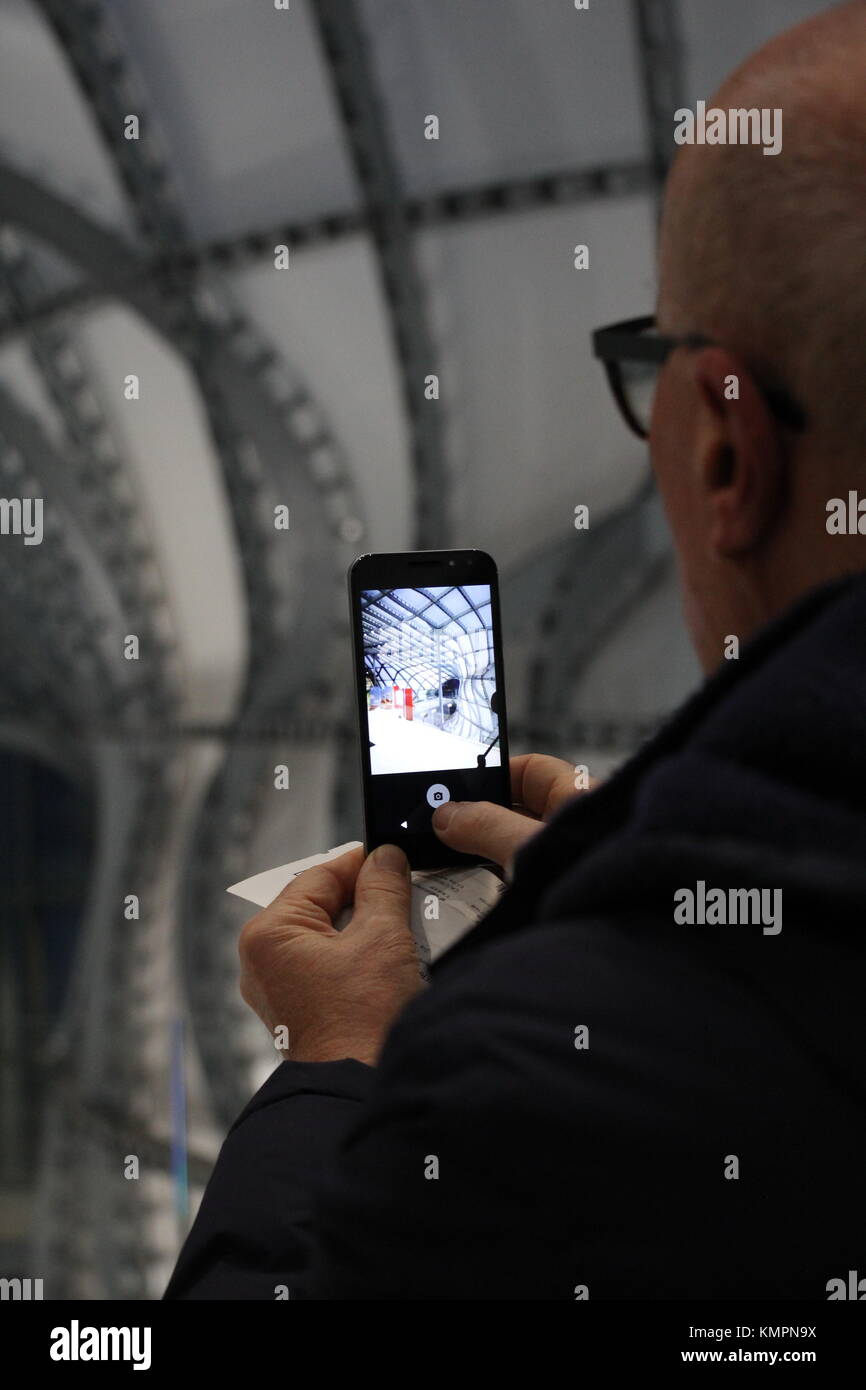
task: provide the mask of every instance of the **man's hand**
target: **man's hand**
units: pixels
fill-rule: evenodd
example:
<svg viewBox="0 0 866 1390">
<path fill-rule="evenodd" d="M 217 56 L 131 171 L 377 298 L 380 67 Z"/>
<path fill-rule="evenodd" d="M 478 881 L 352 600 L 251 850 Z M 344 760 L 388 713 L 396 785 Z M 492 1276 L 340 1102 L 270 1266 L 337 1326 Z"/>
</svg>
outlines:
<svg viewBox="0 0 866 1390">
<path fill-rule="evenodd" d="M 409 926 L 411 883 L 408 861 L 401 848 L 382 845 L 364 860 L 362 848 L 353 850 L 328 863 L 305 870 L 243 928 L 239 943 L 242 995 L 275 1037 L 282 1026 L 288 1033 L 288 1048 L 282 1050 L 290 1060 L 325 1061 L 352 1058 L 374 1065 L 391 1024 L 408 1000 L 422 988 L 418 960 Z M 333 924 L 344 905 L 355 901 L 350 923 L 338 933 Z"/>
<path fill-rule="evenodd" d="M 432 818 L 433 827 L 439 839 L 450 848 L 467 853 L 478 854 L 501 866 L 509 873 L 514 855 L 524 842 L 540 831 L 565 801 L 581 793 L 575 788 L 575 771 L 572 764 L 549 755 L 527 754 L 510 758 L 511 785 L 514 810 L 489 802 L 448 802 L 436 809 Z M 589 791 L 597 784 L 596 779 L 589 778 Z"/>
</svg>

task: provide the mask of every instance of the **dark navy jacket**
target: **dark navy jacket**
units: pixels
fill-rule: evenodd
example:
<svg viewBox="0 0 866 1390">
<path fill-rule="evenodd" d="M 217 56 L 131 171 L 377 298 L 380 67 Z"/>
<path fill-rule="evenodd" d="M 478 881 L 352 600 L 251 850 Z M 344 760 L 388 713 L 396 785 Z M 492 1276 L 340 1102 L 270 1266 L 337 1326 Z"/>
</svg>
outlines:
<svg viewBox="0 0 866 1390">
<path fill-rule="evenodd" d="M 573 1299 L 582 1285 L 590 1298 L 827 1298 L 827 1282 L 866 1268 L 866 1049 L 863 1033 L 866 943 L 866 577 L 810 594 L 707 682 L 656 738 L 603 787 L 568 804 L 517 856 L 512 884 L 494 910 L 436 966 L 432 985 L 399 1017 L 376 1070 L 355 1061 L 280 1064 L 228 1135 L 166 1297 L 273 1299 L 280 1284 L 296 1299 Z M 678 925 L 673 894 L 701 881 L 710 887 L 782 890 L 782 931 L 767 935 L 760 925 Z"/>
</svg>

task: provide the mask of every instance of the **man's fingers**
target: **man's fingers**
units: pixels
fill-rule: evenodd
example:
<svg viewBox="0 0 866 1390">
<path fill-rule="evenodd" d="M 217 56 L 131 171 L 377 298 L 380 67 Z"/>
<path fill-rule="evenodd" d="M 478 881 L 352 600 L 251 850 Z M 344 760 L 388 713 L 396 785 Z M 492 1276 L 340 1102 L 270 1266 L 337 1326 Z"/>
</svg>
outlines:
<svg viewBox="0 0 866 1390">
<path fill-rule="evenodd" d="M 434 813 L 432 823 L 437 836 L 449 847 L 462 852 L 480 855 L 506 868 L 517 850 L 541 828 L 543 822 L 550 819 L 563 803 L 578 794 L 573 765 L 550 755 L 526 754 L 510 758 L 512 801 L 521 809 L 517 812 L 490 802 L 447 803 Z"/>
<path fill-rule="evenodd" d="M 352 918 L 343 933 L 350 936 L 373 924 L 377 933 L 397 925 L 403 933 L 408 931 L 411 902 L 411 880 L 409 862 L 404 852 L 396 845 L 383 845 L 374 850 L 364 861 L 358 874 L 354 890 L 354 910 Z"/>
<path fill-rule="evenodd" d="M 552 755 L 532 753 L 510 758 L 512 801 L 523 806 L 530 813 L 544 820 L 550 819 L 563 803 L 578 793 L 573 765 Z"/>
<path fill-rule="evenodd" d="M 521 845 L 541 828 L 541 823 L 490 801 L 446 803 L 435 811 L 432 818 L 433 827 L 439 839 L 450 848 L 466 853 L 477 854 L 505 867 Z"/>
<path fill-rule="evenodd" d="M 316 925 L 315 918 L 320 918 L 323 926 L 327 926 L 325 918 L 332 922 L 344 906 L 351 902 L 359 872 L 364 860 L 364 850 L 360 846 L 324 864 L 316 865 L 303 871 L 282 890 L 266 911 L 278 916 L 282 910 L 290 910 L 295 917 L 299 909 L 310 915 L 310 926 Z"/>
</svg>

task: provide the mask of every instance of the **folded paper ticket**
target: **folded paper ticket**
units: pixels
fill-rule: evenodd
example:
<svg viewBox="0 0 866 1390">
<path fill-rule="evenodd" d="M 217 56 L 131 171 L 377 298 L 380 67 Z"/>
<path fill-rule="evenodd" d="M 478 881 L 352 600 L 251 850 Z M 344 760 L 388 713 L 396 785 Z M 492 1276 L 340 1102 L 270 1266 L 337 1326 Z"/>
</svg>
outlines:
<svg viewBox="0 0 866 1390">
<path fill-rule="evenodd" d="M 423 968 L 434 961 L 483 917 L 495 904 L 507 886 L 490 870 L 480 865 L 464 868 L 450 868 L 434 871 L 413 871 L 410 925 Z M 324 863 L 360 846 L 361 842 L 353 841 L 338 846 L 325 853 L 317 854 L 265 871 L 229 887 L 227 891 L 259 906 L 267 906 L 289 882 L 306 869 Z M 346 907 L 334 925 L 340 930 L 351 917 L 352 907 Z"/>
</svg>

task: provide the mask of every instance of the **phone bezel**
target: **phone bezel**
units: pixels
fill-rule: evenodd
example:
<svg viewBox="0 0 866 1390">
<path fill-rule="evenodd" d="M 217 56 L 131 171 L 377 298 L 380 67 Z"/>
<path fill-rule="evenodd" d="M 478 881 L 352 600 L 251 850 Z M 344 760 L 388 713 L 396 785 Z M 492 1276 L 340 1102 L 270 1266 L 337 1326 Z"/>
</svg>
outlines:
<svg viewBox="0 0 866 1390">
<path fill-rule="evenodd" d="M 369 552 L 357 557 L 350 567 L 347 575 L 351 626 L 358 754 L 361 777 L 364 820 L 364 848 L 366 854 L 386 839 L 371 843 L 374 783 L 367 746 L 367 720 L 366 683 L 359 596 L 361 590 L 374 589 L 439 587 L 443 584 L 481 583 L 490 585 L 493 628 L 493 647 L 497 673 L 497 692 L 501 761 L 501 804 L 510 806 L 511 800 L 505 679 L 498 571 L 492 556 L 483 550 L 454 550 Z M 445 847 L 431 829 L 429 836 L 408 836 L 390 841 L 401 844 L 406 851 L 413 869 L 431 869 L 471 865 L 489 862 L 480 856 L 458 853 Z"/>
</svg>

